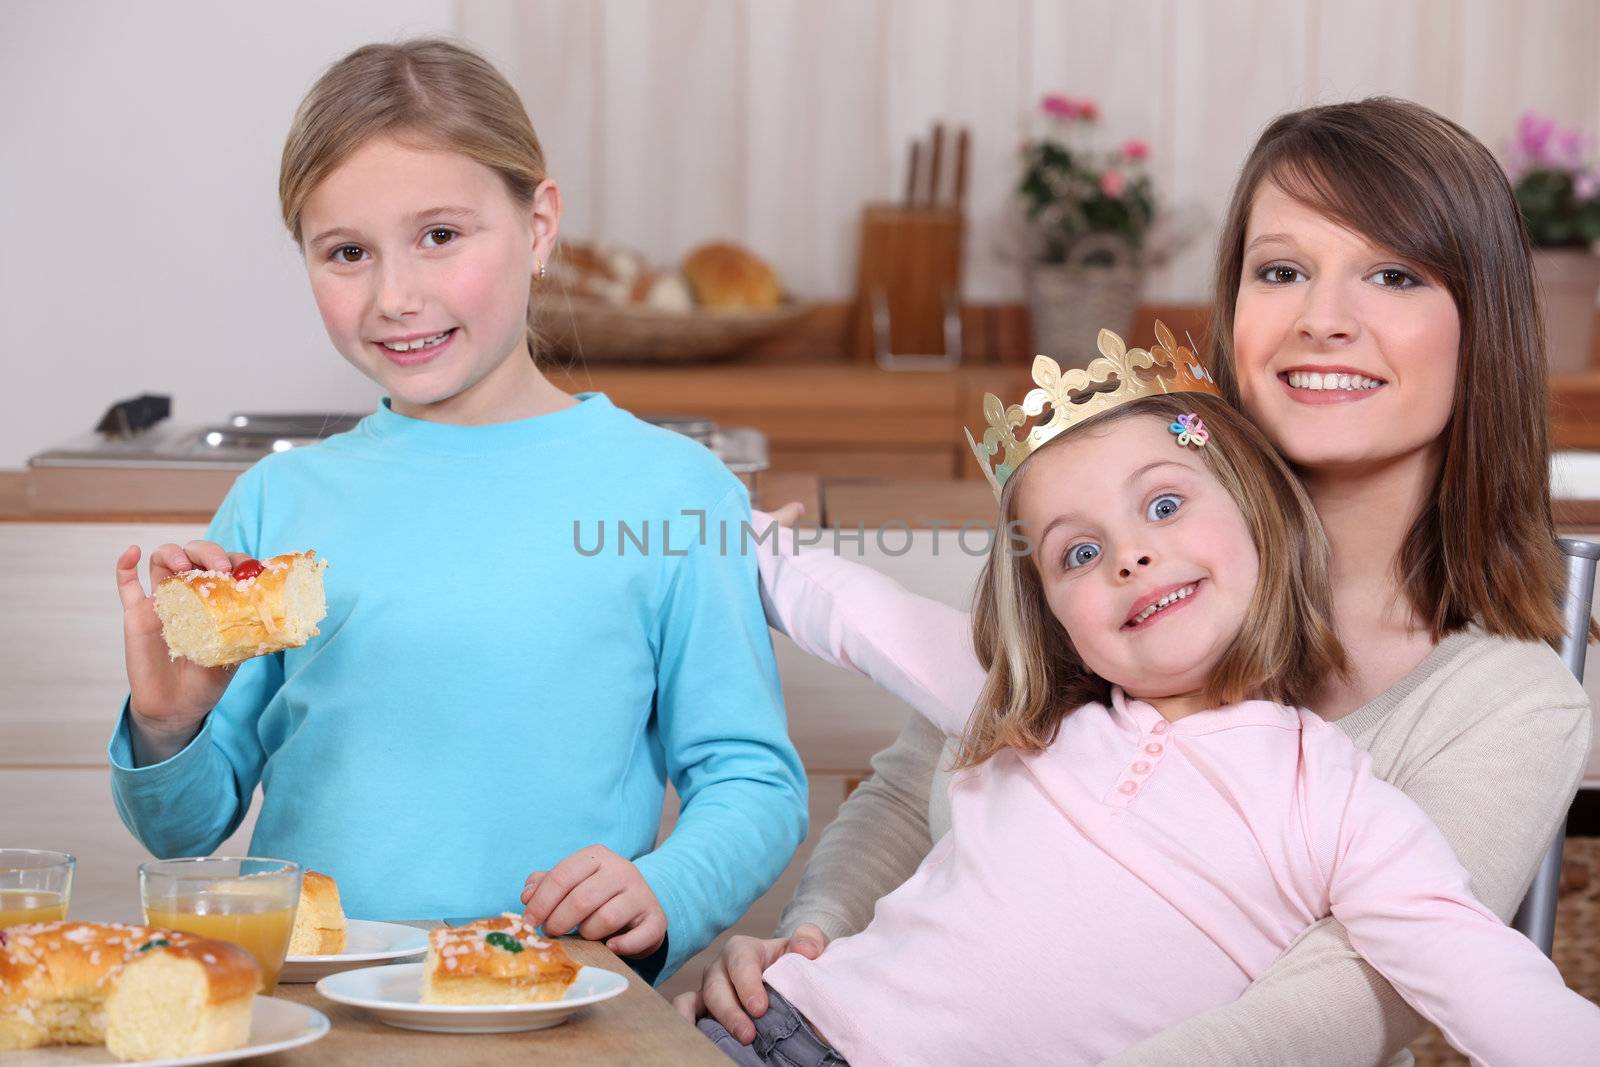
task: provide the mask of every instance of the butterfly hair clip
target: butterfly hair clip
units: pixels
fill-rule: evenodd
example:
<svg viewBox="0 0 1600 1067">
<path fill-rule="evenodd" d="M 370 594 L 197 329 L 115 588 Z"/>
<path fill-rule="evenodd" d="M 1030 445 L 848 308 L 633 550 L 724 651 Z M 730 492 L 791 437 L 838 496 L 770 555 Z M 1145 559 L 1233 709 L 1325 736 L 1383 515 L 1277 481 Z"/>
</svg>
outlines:
<svg viewBox="0 0 1600 1067">
<path fill-rule="evenodd" d="M 1175 434 L 1178 446 L 1205 446 L 1209 439 L 1209 433 L 1198 414 L 1191 413 L 1178 416 L 1176 420 L 1167 428 Z"/>
</svg>

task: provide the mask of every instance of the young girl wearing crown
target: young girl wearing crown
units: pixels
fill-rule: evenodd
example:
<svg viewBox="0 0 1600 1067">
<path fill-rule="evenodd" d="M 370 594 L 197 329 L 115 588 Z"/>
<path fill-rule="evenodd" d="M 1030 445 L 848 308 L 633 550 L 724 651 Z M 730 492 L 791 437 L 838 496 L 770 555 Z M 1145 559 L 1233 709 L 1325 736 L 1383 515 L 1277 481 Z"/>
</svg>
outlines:
<svg viewBox="0 0 1600 1067">
<path fill-rule="evenodd" d="M 710 527 L 745 521 L 748 492 L 705 447 L 618 410 L 602 393 L 567 395 L 541 373 L 528 310 L 557 239 L 562 201 L 521 100 L 482 57 L 447 41 L 425 39 L 361 47 L 330 67 L 304 99 L 282 152 L 281 208 L 333 347 L 384 390 L 384 400 L 353 431 L 266 458 L 237 479 L 203 540 L 151 553 L 150 582 L 197 567 L 226 572 L 245 558 L 312 546 L 329 561 L 326 620 L 306 647 L 253 658 L 233 670 L 171 660 L 131 547 L 117 563 L 131 694 L 110 745 L 112 793 L 126 824 L 158 856 L 207 855 L 242 823 L 259 782 L 263 797 L 250 849 L 333 874 L 350 915 L 372 919 L 491 914 L 522 906 L 546 930 L 602 940 L 649 978 L 663 977 L 726 928 L 776 879 L 806 831 L 805 777 L 787 735 L 771 646 L 755 591 L 755 562 L 681 535 L 658 551 L 586 557 L 574 542 L 577 524 L 663 521 L 695 508 Z M 657 844 L 665 785 L 670 778 L 683 804 L 672 834 Z"/>
<path fill-rule="evenodd" d="M 1008 408 L 987 396 L 983 459 L 1005 451 L 993 472 L 1002 530 L 981 578 L 973 638 L 988 679 L 970 718 L 964 693 L 928 693 L 872 635 L 894 632 L 922 602 L 888 579 L 823 552 L 796 553 L 786 531 L 760 562 L 770 621 L 815 655 L 868 674 L 963 742 L 951 793 L 952 828 L 908 882 L 882 900 L 865 931 L 833 942 L 815 959 L 785 954 L 763 973 L 769 1004 L 747 1049 L 710 1018 L 701 1028 L 741 1063 L 1096 1063 L 1180 1020 L 1233 1000 L 1310 925 L 1333 914 L 1374 967 L 1473 1060 L 1498 1064 L 1578 1062 L 1600 1045 L 1600 1010 L 1566 989 L 1552 963 L 1476 901 L 1445 839 L 1412 801 L 1371 774 L 1370 760 L 1339 731 L 1298 706 L 1344 657 L 1330 624 L 1325 542 L 1307 495 L 1257 430 L 1223 401 L 1197 361 L 1164 332 L 1155 356 L 1102 333 L 1103 360 L 1067 375 L 1041 356 L 1025 404 Z M 1048 405 L 1052 414 L 1018 439 L 1017 432 Z"/>
</svg>

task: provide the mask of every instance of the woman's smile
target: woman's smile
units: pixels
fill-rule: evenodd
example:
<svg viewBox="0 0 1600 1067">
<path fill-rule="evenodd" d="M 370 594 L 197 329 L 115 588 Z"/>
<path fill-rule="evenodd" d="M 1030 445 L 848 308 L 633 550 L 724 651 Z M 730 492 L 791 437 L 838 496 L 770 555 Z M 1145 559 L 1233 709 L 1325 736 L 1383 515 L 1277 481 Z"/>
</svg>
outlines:
<svg viewBox="0 0 1600 1067">
<path fill-rule="evenodd" d="M 1385 380 L 1346 366 L 1315 366 L 1307 364 L 1280 371 L 1276 376 L 1292 400 L 1305 404 L 1332 404 L 1353 402 L 1371 398 L 1388 384 Z"/>
</svg>

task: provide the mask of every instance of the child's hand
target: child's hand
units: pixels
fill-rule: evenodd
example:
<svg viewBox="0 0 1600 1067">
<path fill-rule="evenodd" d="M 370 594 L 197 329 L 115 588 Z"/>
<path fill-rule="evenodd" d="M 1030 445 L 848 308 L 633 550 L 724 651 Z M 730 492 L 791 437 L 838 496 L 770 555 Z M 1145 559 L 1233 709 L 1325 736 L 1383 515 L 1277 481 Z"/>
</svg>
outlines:
<svg viewBox="0 0 1600 1067">
<path fill-rule="evenodd" d="M 737 1040 L 746 1045 L 753 1041 L 755 1034 L 753 1019 L 764 1015 L 769 1005 L 762 977 L 764 971 L 786 953 L 798 953 L 809 959 L 817 959 L 829 941 L 820 928 L 811 923 L 801 923 L 789 938 L 759 939 L 741 935 L 730 938 L 703 975 L 700 991 L 680 994 L 673 999 L 674 1006 L 689 1023 L 704 1015 L 712 1016 Z"/>
<path fill-rule="evenodd" d="M 772 520 L 782 527 L 792 527 L 805 512 L 804 504 L 798 501 L 792 501 L 771 513 Z"/>
<path fill-rule="evenodd" d="M 232 676 L 232 668 L 204 668 L 186 659 L 171 659 L 154 606 L 154 588 L 173 574 L 197 568 L 231 573 L 234 562 L 247 558 L 243 553 L 230 554 L 214 543 L 196 540 L 185 545 L 165 544 L 152 553 L 149 562 L 150 596 L 141 585 L 136 568 L 142 554 L 136 545 L 126 549 L 116 563 L 116 581 L 123 609 L 126 666 L 131 692 L 130 708 L 135 757 L 141 765 L 158 762 L 178 752 L 194 737 L 208 712 L 218 703 Z"/>
<path fill-rule="evenodd" d="M 528 876 L 521 898 L 525 905 L 525 919 L 556 936 L 577 928 L 579 935 L 588 940 L 606 940 L 606 946 L 619 956 L 634 957 L 647 956 L 661 946 L 668 928 L 665 912 L 635 864 L 602 845 L 591 845 L 568 856 L 547 872 L 537 871 Z"/>
</svg>

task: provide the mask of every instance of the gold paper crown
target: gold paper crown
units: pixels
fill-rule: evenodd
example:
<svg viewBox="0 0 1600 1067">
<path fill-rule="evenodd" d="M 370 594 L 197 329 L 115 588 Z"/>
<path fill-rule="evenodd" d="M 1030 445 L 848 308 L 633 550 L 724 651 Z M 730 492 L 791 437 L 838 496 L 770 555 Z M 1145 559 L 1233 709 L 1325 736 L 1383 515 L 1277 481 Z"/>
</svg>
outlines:
<svg viewBox="0 0 1600 1067">
<path fill-rule="evenodd" d="M 1177 345 L 1172 332 L 1159 320 L 1154 324 L 1157 341 L 1154 352 L 1136 348 L 1128 349 L 1120 336 L 1104 328 L 1098 334 L 1098 349 L 1103 355 L 1084 368 L 1063 372 L 1055 359 L 1037 354 L 1032 367 L 1032 377 L 1038 387 L 1027 392 L 1021 405 L 1004 406 L 997 396 L 984 394 L 984 413 L 988 426 L 979 445 L 969 430 L 965 432 L 975 456 L 998 497 L 1009 477 L 1032 453 L 1057 436 L 1089 418 L 1142 397 L 1191 391 L 1220 397 L 1222 393 L 1191 349 Z M 1028 418 L 1040 416 L 1047 403 L 1051 409 L 1050 419 L 1035 424 L 1020 441 L 1014 436 Z M 1003 459 L 991 468 L 990 458 L 1003 450 Z"/>
</svg>

